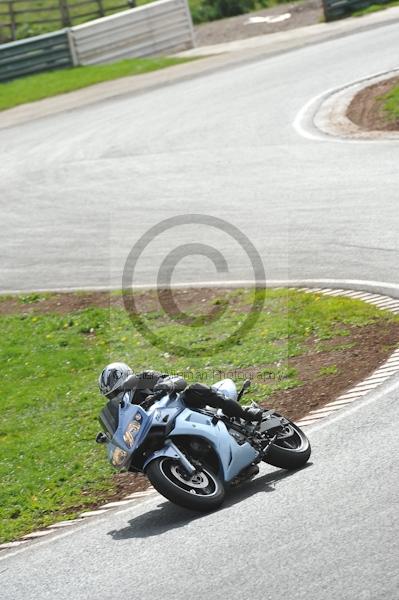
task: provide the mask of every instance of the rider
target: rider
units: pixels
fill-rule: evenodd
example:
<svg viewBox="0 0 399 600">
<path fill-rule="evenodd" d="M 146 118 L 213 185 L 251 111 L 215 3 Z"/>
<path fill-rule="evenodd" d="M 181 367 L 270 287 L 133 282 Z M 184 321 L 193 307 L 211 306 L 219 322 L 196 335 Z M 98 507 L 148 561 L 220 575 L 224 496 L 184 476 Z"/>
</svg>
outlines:
<svg viewBox="0 0 399 600">
<path fill-rule="evenodd" d="M 119 402 L 128 390 L 132 391 L 132 403 L 140 404 L 157 391 L 164 391 L 170 393 L 175 391 L 184 392 L 184 399 L 187 405 L 193 408 L 203 408 L 207 405 L 216 408 L 220 408 L 226 416 L 243 419 L 247 421 L 261 421 L 263 410 L 259 408 L 248 407 L 244 408 L 235 400 L 226 397 L 221 393 L 210 387 L 200 383 L 195 383 L 189 386 L 181 376 L 169 376 L 156 371 L 148 370 L 136 375 L 127 364 L 117 362 L 107 365 L 99 376 L 99 384 L 100 392 L 110 400 Z"/>
</svg>

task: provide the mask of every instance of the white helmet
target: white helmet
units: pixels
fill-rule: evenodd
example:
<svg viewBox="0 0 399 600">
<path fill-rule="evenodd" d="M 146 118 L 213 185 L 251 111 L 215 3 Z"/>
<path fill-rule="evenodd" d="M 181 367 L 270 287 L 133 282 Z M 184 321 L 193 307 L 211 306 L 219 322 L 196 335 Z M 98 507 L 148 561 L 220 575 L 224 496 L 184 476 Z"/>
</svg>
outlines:
<svg viewBox="0 0 399 600">
<path fill-rule="evenodd" d="M 117 397 L 122 391 L 121 387 L 127 378 L 134 373 L 132 370 L 127 364 L 120 362 L 108 364 L 103 370 L 98 380 L 100 392 L 105 396 L 110 399 Z"/>
</svg>

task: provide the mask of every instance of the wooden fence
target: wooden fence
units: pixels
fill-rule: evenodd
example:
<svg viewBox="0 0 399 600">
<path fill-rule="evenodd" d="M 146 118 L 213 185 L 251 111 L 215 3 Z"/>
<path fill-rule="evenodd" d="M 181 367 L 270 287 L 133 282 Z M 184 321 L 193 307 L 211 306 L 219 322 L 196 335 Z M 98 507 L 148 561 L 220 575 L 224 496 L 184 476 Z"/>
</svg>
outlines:
<svg viewBox="0 0 399 600">
<path fill-rule="evenodd" d="M 20 37 L 27 37 L 33 35 L 71 26 L 94 19 L 103 17 L 122 10 L 135 7 L 135 0 L 0 0 L 0 43 L 14 41 Z"/>
</svg>

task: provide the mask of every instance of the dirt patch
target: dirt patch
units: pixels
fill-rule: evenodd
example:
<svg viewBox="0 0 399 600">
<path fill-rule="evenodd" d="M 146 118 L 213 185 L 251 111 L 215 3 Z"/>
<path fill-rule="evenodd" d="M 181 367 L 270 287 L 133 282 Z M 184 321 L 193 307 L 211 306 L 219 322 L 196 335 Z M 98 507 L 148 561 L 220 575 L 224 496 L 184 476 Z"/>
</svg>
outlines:
<svg viewBox="0 0 399 600">
<path fill-rule="evenodd" d="M 47 313 L 64 314 L 95 307 L 102 308 L 124 308 L 124 302 L 121 294 L 112 294 L 108 292 L 93 292 L 91 293 L 64 293 L 43 295 L 31 295 L 15 297 L 0 297 L 0 315 L 15 314 L 23 314 L 30 315 Z M 157 291 L 150 290 L 134 293 L 136 310 L 144 313 L 158 311 L 163 308 L 168 314 L 175 314 L 181 311 L 189 311 L 194 309 L 195 314 L 200 314 L 209 310 L 209 304 L 219 299 L 222 295 L 233 291 L 233 289 L 223 288 L 189 288 L 172 290 L 172 294 L 167 290 L 160 290 L 158 295 Z M 234 306 L 234 297 L 229 302 Z"/>
<path fill-rule="evenodd" d="M 112 476 L 113 491 L 109 492 L 105 491 L 97 493 L 97 501 L 90 503 L 82 504 L 69 509 L 66 509 L 52 513 L 56 519 L 59 516 L 65 517 L 69 515 L 76 515 L 76 513 L 94 510 L 109 502 L 121 500 L 127 496 L 136 492 L 145 491 L 150 486 L 148 479 L 140 473 L 117 473 Z M 86 492 L 83 490 L 81 496 L 92 495 L 92 492 Z"/>
<path fill-rule="evenodd" d="M 398 344 L 399 340 L 399 323 L 381 323 L 360 327 L 350 327 L 348 336 L 335 338 L 322 345 L 327 349 L 322 351 L 318 350 L 318 344 L 313 340 L 309 345 L 309 351 L 306 355 L 288 360 L 288 366 L 298 369 L 298 378 L 304 383 L 300 387 L 290 390 L 275 392 L 266 404 L 274 408 L 293 420 L 297 420 L 303 417 L 312 410 L 318 409 L 361 381 L 386 360 Z M 336 367 L 336 374 L 324 375 L 320 373 L 325 369 L 332 366 Z M 352 346 L 345 349 L 335 349 L 343 346 Z"/>
<path fill-rule="evenodd" d="M 112 298 L 109 292 L 94 292 L 92 293 L 57 293 L 45 295 L 40 294 L 31 294 L 15 296 L 0 296 L 0 316 L 10 314 L 23 314 L 30 315 L 47 313 L 60 314 L 64 314 L 94 307 L 108 308 L 110 305 Z"/>
<path fill-rule="evenodd" d="M 388 80 L 369 86 L 358 93 L 352 100 L 347 111 L 347 117 L 354 123 L 365 131 L 399 131 L 399 120 L 389 120 L 383 109 L 383 102 L 380 98 L 386 94 L 394 87 L 399 85 L 399 75 Z"/>
<path fill-rule="evenodd" d="M 289 2 L 270 8 L 238 16 L 202 24 L 195 27 L 196 42 L 197 46 L 203 46 L 238 40 L 292 29 L 319 23 L 323 20 L 323 12 L 321 0 L 305 0 L 301 2 Z M 251 18 L 258 17 L 276 17 L 290 12 L 290 16 L 288 19 L 273 23 L 247 23 Z"/>
</svg>

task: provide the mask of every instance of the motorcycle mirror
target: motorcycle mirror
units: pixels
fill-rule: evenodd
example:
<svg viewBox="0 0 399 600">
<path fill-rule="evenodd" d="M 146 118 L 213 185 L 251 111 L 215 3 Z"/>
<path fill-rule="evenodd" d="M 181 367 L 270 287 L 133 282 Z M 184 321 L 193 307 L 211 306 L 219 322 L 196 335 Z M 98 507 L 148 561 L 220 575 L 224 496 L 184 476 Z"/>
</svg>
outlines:
<svg viewBox="0 0 399 600">
<path fill-rule="evenodd" d="M 245 380 L 241 389 L 238 395 L 238 396 L 237 400 L 239 401 L 242 397 L 246 390 L 250 387 L 251 383 L 252 382 L 248 379 L 246 380 Z"/>
<path fill-rule="evenodd" d="M 244 391 L 245 391 L 250 387 L 251 383 L 252 382 L 248 379 L 246 379 L 243 384 L 242 389 Z"/>
<path fill-rule="evenodd" d="M 108 440 L 107 436 L 102 432 L 99 432 L 96 437 L 95 439 L 96 443 L 102 444 L 107 442 Z"/>
</svg>

